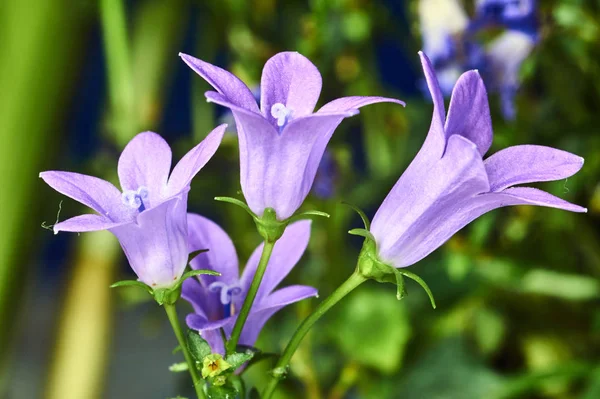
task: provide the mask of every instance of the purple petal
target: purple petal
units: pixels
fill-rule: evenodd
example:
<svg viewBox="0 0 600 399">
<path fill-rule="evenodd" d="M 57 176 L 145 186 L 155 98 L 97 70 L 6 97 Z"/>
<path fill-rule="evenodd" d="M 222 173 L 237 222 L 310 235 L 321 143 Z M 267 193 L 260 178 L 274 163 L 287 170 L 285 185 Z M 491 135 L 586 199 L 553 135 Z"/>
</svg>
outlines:
<svg viewBox="0 0 600 399">
<path fill-rule="evenodd" d="M 241 185 L 244 196 L 251 210 L 260 216 L 267 207 L 275 209 L 279 221 L 288 218 L 298 209 L 308 194 L 313 183 L 317 169 L 326 146 L 335 129 L 344 118 L 354 113 L 350 112 L 336 114 L 320 113 L 292 120 L 280 134 L 262 116 L 240 108 L 229 102 L 217 93 L 211 92 L 205 94 L 209 100 L 229 108 L 233 111 L 237 126 L 240 148 L 240 157 Z"/>
<path fill-rule="evenodd" d="M 194 330 L 199 331 L 201 336 L 207 341 L 211 348 L 213 353 L 218 353 L 225 356 L 225 346 L 219 329 L 201 330 L 198 326 L 202 325 L 206 319 L 201 316 L 194 314 L 189 314 L 186 318 L 186 323 L 188 327 Z"/>
<path fill-rule="evenodd" d="M 397 267 L 404 267 L 414 263 L 441 244 L 433 241 L 435 237 L 428 235 L 427 231 L 441 221 L 446 209 L 460 207 L 469 198 L 489 191 L 489 185 L 481 157 L 476 146 L 464 137 L 454 134 L 448 141 L 448 146 L 442 159 L 438 160 L 433 155 L 428 159 L 418 155 L 392 189 L 374 217 L 371 230 L 377 241 L 379 254 L 381 258 Z"/>
<path fill-rule="evenodd" d="M 186 54 L 180 53 L 179 55 L 188 66 L 189 66 L 220 93 L 231 102 L 240 107 L 256 113 L 260 112 L 256 101 L 251 91 L 242 81 L 232 74 L 225 70 L 211 64 L 205 62 Z"/>
<path fill-rule="evenodd" d="M 441 158 L 446 145 L 446 137 L 444 128 L 445 118 L 445 112 L 444 99 L 433 67 L 430 61 L 423 52 L 419 52 L 424 73 L 427 85 L 432 97 L 434 108 L 430 128 L 424 146 L 436 157 Z"/>
<path fill-rule="evenodd" d="M 530 145 L 521 145 L 507 148 L 492 155 L 485 162 L 485 167 L 489 178 L 491 191 L 500 191 L 511 186 L 524 183 L 559 180 L 571 176 L 581 169 L 585 159 L 568 152 L 544 146 Z"/>
<path fill-rule="evenodd" d="M 123 224 L 119 222 L 113 222 L 109 219 L 100 215 L 90 214 L 86 214 L 71 218 L 56 224 L 52 227 L 54 232 L 56 235 L 59 231 L 76 232 L 83 232 L 107 230 Z"/>
<path fill-rule="evenodd" d="M 211 306 L 207 303 L 206 298 L 206 290 L 200 282 L 200 281 L 195 278 L 188 278 L 183 282 L 181 294 L 182 298 L 192 305 L 194 312 L 202 317 L 207 318 L 207 313 L 210 313 Z M 189 222 L 189 216 L 188 218 L 188 224 Z"/>
<path fill-rule="evenodd" d="M 238 281 L 239 273 L 239 266 L 237 254 L 232 240 L 222 228 L 214 222 L 207 218 L 196 214 L 188 213 L 188 226 L 189 248 L 190 252 L 202 249 L 208 249 L 209 251 L 198 255 L 192 260 L 191 265 L 193 269 L 207 269 L 214 270 L 222 274 L 218 277 L 208 276 L 201 276 L 202 281 L 206 286 L 216 280 L 231 284 Z"/>
<path fill-rule="evenodd" d="M 103 216 L 108 218 L 114 222 L 120 222 L 132 219 L 133 213 L 122 204 L 121 193 L 114 185 L 104 180 L 94 177 L 77 173 L 57 171 L 48 171 L 40 173 L 40 177 L 55 190 L 91 208 Z"/>
<path fill-rule="evenodd" d="M 323 112 L 330 113 L 349 112 L 347 111 L 355 110 L 364 106 L 376 103 L 387 102 L 393 102 L 405 106 L 404 102 L 400 100 L 382 97 L 351 96 L 349 97 L 344 97 L 336 99 L 326 104 L 318 110 L 319 113 Z"/>
<path fill-rule="evenodd" d="M 535 188 L 525 187 L 516 187 L 512 188 L 509 188 L 498 193 L 492 193 L 496 195 L 502 203 L 499 206 L 513 205 L 517 205 L 521 204 L 526 205 L 531 205 L 542 206 L 566 210 L 572 212 L 583 213 L 588 212 L 586 208 L 570 203 L 541 190 Z"/>
<path fill-rule="evenodd" d="M 187 219 L 186 207 L 187 203 L 187 194 L 170 199 L 156 207 L 144 211 L 139 214 L 136 223 L 129 223 L 109 230 L 116 235 L 127 257 L 132 268 L 141 281 L 154 288 L 170 287 L 180 278 L 187 264 L 188 254 Z"/>
<path fill-rule="evenodd" d="M 257 295 L 257 302 L 266 297 L 271 293 L 290 272 L 300 259 L 307 248 L 310 237 L 311 225 L 311 220 L 302 220 L 290 224 L 286 229 L 284 234 L 277 242 L 274 248 Z M 256 249 L 251 256 L 241 277 L 240 283 L 245 293 L 247 292 L 256 271 L 260 258 L 264 244 L 260 244 Z"/>
<path fill-rule="evenodd" d="M 127 144 L 120 157 L 118 163 L 118 174 L 123 191 L 130 190 L 136 191 L 141 187 L 146 187 L 148 190 L 148 200 L 144 201 L 147 209 L 160 203 L 162 199 L 166 196 L 167 181 L 171 166 L 171 149 L 164 139 L 158 134 L 151 132 L 145 132 L 137 135 Z"/>
<path fill-rule="evenodd" d="M 318 69 L 307 58 L 296 52 L 283 52 L 275 55 L 266 62 L 263 69 L 261 80 L 261 109 L 264 116 L 275 126 L 277 121 L 271 114 L 271 109 L 274 104 L 279 103 L 292 110 L 294 118 L 305 116 L 313 112 L 321 91 L 322 79 Z"/>
<path fill-rule="evenodd" d="M 274 292 L 253 308 L 258 309 L 252 311 L 249 316 L 241 334 L 239 343 L 242 345 L 253 346 L 257 339 L 260 332 L 269 318 L 273 316 L 279 310 L 288 305 L 310 297 L 316 297 L 318 293 L 316 289 L 312 287 L 295 285 L 286 287 Z"/>
<path fill-rule="evenodd" d="M 227 125 L 225 124 L 219 126 L 209 133 L 205 139 L 186 154 L 177 164 L 169 177 L 168 186 L 169 195 L 176 195 L 188 187 L 192 179 L 205 164 L 209 161 L 216 151 L 220 144 Z"/>
<path fill-rule="evenodd" d="M 482 156 L 487 152 L 492 142 L 493 134 L 486 89 L 482 79 L 477 71 L 469 71 L 461 75 L 453 90 L 445 127 L 447 137 L 457 134 L 465 137 L 477 145 L 479 151 Z"/>
</svg>

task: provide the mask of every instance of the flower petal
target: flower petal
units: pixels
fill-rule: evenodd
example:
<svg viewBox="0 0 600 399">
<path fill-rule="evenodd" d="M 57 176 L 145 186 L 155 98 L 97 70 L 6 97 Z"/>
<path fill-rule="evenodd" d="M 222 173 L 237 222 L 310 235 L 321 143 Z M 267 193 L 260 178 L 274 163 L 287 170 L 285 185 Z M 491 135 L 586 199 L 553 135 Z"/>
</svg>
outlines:
<svg viewBox="0 0 600 399">
<path fill-rule="evenodd" d="M 170 172 L 172 155 L 170 147 L 160 135 L 152 132 L 145 132 L 137 135 L 127 144 L 120 157 L 118 163 L 118 171 L 121 187 L 123 191 L 130 190 L 134 191 L 143 186 L 147 188 L 149 193 L 147 202 L 145 199 L 146 209 L 159 204 L 166 195 L 167 180 Z"/>
<path fill-rule="evenodd" d="M 290 272 L 300 259 L 306 250 L 310 238 L 311 224 L 311 220 L 303 220 L 289 224 L 283 235 L 276 243 L 274 248 L 266 270 L 255 301 L 260 303 L 262 298 L 266 298 L 280 283 Z M 244 270 L 240 280 L 240 284 L 245 292 L 247 292 L 253 279 L 261 256 L 264 243 L 257 247 L 251 256 Z"/>
<path fill-rule="evenodd" d="M 239 343 L 242 345 L 253 346 L 257 339 L 260 332 L 269 318 L 273 316 L 279 310 L 288 305 L 310 297 L 316 297 L 318 292 L 314 287 L 294 285 L 286 287 L 276 291 L 265 298 L 262 302 L 257 304 L 249 316 L 241 334 Z"/>
<path fill-rule="evenodd" d="M 56 224 L 52 227 L 54 232 L 56 235 L 59 231 L 74 232 L 83 232 L 107 230 L 123 224 L 119 222 L 113 222 L 106 217 L 93 214 L 86 214 L 71 218 Z"/>
<path fill-rule="evenodd" d="M 568 152 L 549 147 L 534 145 L 520 145 L 507 148 L 492 155 L 485 162 L 485 167 L 489 178 L 491 191 L 500 191 L 511 186 L 524 183 L 559 180 L 571 176 L 581 169 L 585 159 Z"/>
<path fill-rule="evenodd" d="M 446 152 L 441 160 L 421 158 L 417 157 L 397 182 L 377 212 L 373 220 L 371 230 L 376 239 L 380 257 L 397 267 L 404 267 L 412 264 L 442 244 L 435 241 L 427 232 L 434 226 L 440 223 L 447 207 L 460 208 L 469 198 L 489 191 L 489 185 L 481 157 L 476 146 L 464 137 L 458 135 L 454 135 L 449 138 Z"/>
<path fill-rule="evenodd" d="M 186 301 L 192 305 L 194 312 L 204 318 L 207 318 L 207 314 L 210 309 L 212 304 L 207 304 L 206 297 L 206 291 L 204 287 L 198 279 L 194 278 L 188 278 L 183 282 L 182 287 L 181 295 Z M 188 224 L 189 222 L 189 216 L 188 218 Z"/>
<path fill-rule="evenodd" d="M 168 185 L 168 190 L 169 196 L 176 195 L 188 187 L 192 179 L 205 164 L 209 161 L 216 151 L 220 144 L 226 128 L 227 124 L 222 124 L 209 133 L 206 138 L 186 154 L 177 164 L 174 168 L 169 178 Z"/>
<path fill-rule="evenodd" d="M 476 144 L 482 157 L 488 150 L 492 143 L 493 133 L 486 89 L 482 79 L 477 71 L 468 71 L 459 78 L 453 90 L 447 118 L 445 125 L 445 130 L 447 137 L 457 134 L 466 138 Z"/>
<path fill-rule="evenodd" d="M 187 264 L 188 254 L 187 217 L 186 209 L 187 201 L 187 193 L 168 200 L 154 208 L 143 211 L 137 216 L 137 223 L 129 223 L 110 229 L 112 233 L 116 235 L 127 257 L 132 268 L 142 282 L 154 288 L 163 288 L 172 286 L 182 275 Z"/>
<path fill-rule="evenodd" d="M 548 193 L 538 189 L 529 187 L 515 187 L 513 188 L 509 188 L 498 193 L 493 193 L 494 195 L 498 195 L 499 200 L 503 203 L 499 206 L 516 205 L 531 205 L 542 206 L 566 210 L 572 212 L 583 213 L 588 212 L 586 208 L 570 203 Z"/>
<path fill-rule="evenodd" d="M 198 327 L 205 325 L 206 319 L 199 315 L 195 314 L 189 314 L 186 318 L 186 325 L 193 330 L 200 331 L 200 335 L 207 341 L 211 348 L 213 353 L 218 353 L 225 356 L 225 346 L 220 332 L 218 328 L 210 329 L 202 329 Z"/>
<path fill-rule="evenodd" d="M 121 193 L 114 185 L 104 180 L 94 177 L 77 173 L 57 171 L 49 171 L 40 173 L 40 177 L 55 190 L 89 207 L 114 222 L 120 222 L 132 219 L 133 213 L 122 204 Z"/>
<path fill-rule="evenodd" d="M 240 107 L 256 113 L 260 113 L 257 103 L 250 89 L 238 78 L 229 72 L 223 69 L 183 53 L 179 53 L 179 55 L 187 65 L 203 78 L 229 101 Z"/>
<path fill-rule="evenodd" d="M 348 97 L 344 97 L 336 99 L 326 104 L 317 111 L 319 113 L 326 112 L 331 113 L 346 112 L 357 109 L 370 104 L 385 102 L 393 102 L 405 106 L 405 102 L 395 99 L 382 97 L 364 96 L 352 96 Z"/>
<path fill-rule="evenodd" d="M 435 157 L 442 158 L 446 144 L 446 137 L 444 128 L 445 118 L 445 112 L 444 99 L 433 67 L 429 59 L 421 50 L 419 53 L 427 85 L 432 97 L 434 108 L 430 128 L 424 146 L 428 148 Z"/>
<path fill-rule="evenodd" d="M 322 78 L 316 66 L 304 56 L 296 52 L 283 52 L 275 55 L 266 62 L 262 71 L 261 84 L 261 110 L 263 114 L 275 127 L 278 120 L 271 115 L 271 109 L 274 104 L 279 103 L 292 110 L 294 118 L 305 116 L 312 113 L 319 97 L 322 85 Z"/>
</svg>

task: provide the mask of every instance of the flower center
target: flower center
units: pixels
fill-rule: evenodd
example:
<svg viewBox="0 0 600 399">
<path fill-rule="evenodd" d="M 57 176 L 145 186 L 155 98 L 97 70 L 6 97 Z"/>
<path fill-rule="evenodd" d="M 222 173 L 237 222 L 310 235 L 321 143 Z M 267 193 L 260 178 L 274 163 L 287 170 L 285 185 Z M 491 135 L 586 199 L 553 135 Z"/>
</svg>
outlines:
<svg viewBox="0 0 600 399">
<path fill-rule="evenodd" d="M 242 288 L 236 283 L 229 285 L 225 283 L 221 282 L 213 282 L 208 288 L 210 292 L 220 292 L 220 300 L 223 306 L 224 312 L 224 317 L 229 317 L 235 314 L 235 306 L 233 300 L 233 296 L 239 296 L 242 292 Z"/>
<path fill-rule="evenodd" d="M 287 107 L 281 103 L 275 103 L 271 108 L 271 115 L 277 119 L 277 124 L 280 128 L 280 133 L 285 126 L 292 118 L 293 110 Z"/>
<path fill-rule="evenodd" d="M 129 207 L 133 209 L 137 209 L 139 212 L 143 212 L 146 208 L 145 207 L 144 201 L 148 199 L 149 193 L 148 189 L 144 186 L 140 186 L 137 190 L 127 190 L 122 193 L 122 202 Z"/>
</svg>

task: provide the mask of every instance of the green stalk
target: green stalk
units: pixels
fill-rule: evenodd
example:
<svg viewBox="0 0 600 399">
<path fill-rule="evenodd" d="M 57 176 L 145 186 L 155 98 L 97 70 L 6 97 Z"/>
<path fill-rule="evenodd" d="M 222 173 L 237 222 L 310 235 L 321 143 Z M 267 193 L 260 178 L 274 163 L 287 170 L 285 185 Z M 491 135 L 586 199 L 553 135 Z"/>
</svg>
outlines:
<svg viewBox="0 0 600 399">
<path fill-rule="evenodd" d="M 198 399 L 205 399 L 206 397 L 203 391 L 203 383 L 198 373 L 194 360 L 189 352 L 183 332 L 181 328 L 177 314 L 175 305 L 164 303 L 164 307 L 173 330 L 184 355 L 194 386 L 196 393 Z"/>
<path fill-rule="evenodd" d="M 234 326 L 230 339 L 227 343 L 226 348 L 228 354 L 235 352 L 240 336 L 261 283 L 270 258 L 276 241 L 271 242 L 265 241 L 261 257 L 257 269 L 241 310 Z"/>
<path fill-rule="evenodd" d="M 338 302 L 367 279 L 356 270 L 353 274 L 328 297 L 320 303 L 312 314 L 301 323 L 289 342 L 278 361 L 274 369 L 273 374 L 267 386 L 260 397 L 263 399 L 269 399 L 272 395 L 279 381 L 285 374 L 289 363 L 293 355 L 304 337 L 316 322 L 331 308 Z"/>
</svg>

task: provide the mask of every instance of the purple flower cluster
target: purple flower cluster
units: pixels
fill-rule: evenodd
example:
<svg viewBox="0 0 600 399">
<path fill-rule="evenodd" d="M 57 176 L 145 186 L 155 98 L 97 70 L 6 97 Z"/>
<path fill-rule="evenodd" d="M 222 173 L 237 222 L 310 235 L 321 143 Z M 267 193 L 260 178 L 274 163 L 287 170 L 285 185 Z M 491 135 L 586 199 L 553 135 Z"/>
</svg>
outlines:
<svg viewBox="0 0 600 399">
<path fill-rule="evenodd" d="M 139 280 L 153 289 L 174 287 L 179 283 L 188 262 L 189 254 L 200 249 L 210 249 L 192 260 L 191 269 L 208 269 L 219 272 L 220 276 L 203 275 L 183 282 L 182 296 L 192 304 L 195 312 L 187 317 L 189 327 L 202 333 L 214 352 L 224 353 L 221 330 L 229 337 L 257 269 L 263 244 L 254 251 L 241 275 L 234 243 L 218 225 L 202 216 L 187 213 L 187 195 L 193 178 L 215 153 L 227 126 L 222 124 L 182 158 L 171 172 L 171 149 L 159 135 L 149 132 L 139 134 L 126 146 L 117 164 L 121 190 L 105 180 L 70 172 L 49 171 L 39 174 L 51 187 L 93 209 L 97 213 L 77 216 L 54 225 L 54 232 L 108 230 L 116 236 Z M 525 183 L 563 179 L 576 173 L 583 166 L 583 159 L 567 152 L 543 146 L 527 145 L 511 147 L 483 159 L 492 142 L 492 127 L 485 86 L 477 71 L 469 71 L 457 78 L 447 116 L 441 87 L 431 62 L 421 52 L 421 60 L 434 107 L 430 130 L 422 148 L 388 195 L 374 217 L 371 230 L 380 260 L 390 266 L 406 267 L 422 259 L 441 245 L 456 232 L 482 214 L 498 207 L 522 204 L 545 206 L 578 212 L 586 210 L 535 188 L 513 187 Z M 298 53 L 286 52 L 275 55 L 265 65 L 262 76 L 260 107 L 249 89 L 237 77 L 222 69 L 187 55 L 181 55 L 184 61 L 216 89 L 206 93 L 207 99 L 230 109 L 236 121 L 239 140 L 242 191 L 251 210 L 260 217 L 267 208 L 275 210 L 277 218 L 282 221 L 292 217 L 310 191 L 329 139 L 344 118 L 357 114 L 360 107 L 379 102 L 393 102 L 404 105 L 401 101 L 382 97 L 349 97 L 333 100 L 314 112 L 321 88 L 321 75 L 310 61 Z M 255 300 L 241 334 L 240 344 L 253 345 L 265 322 L 283 306 L 317 295 L 316 289 L 304 285 L 275 289 L 301 258 L 309 242 L 310 221 L 290 223 L 275 245 Z M 516 17 L 517 11 L 508 8 L 493 17 L 502 22 Z M 444 41 L 427 43 L 430 50 Z"/>
</svg>

